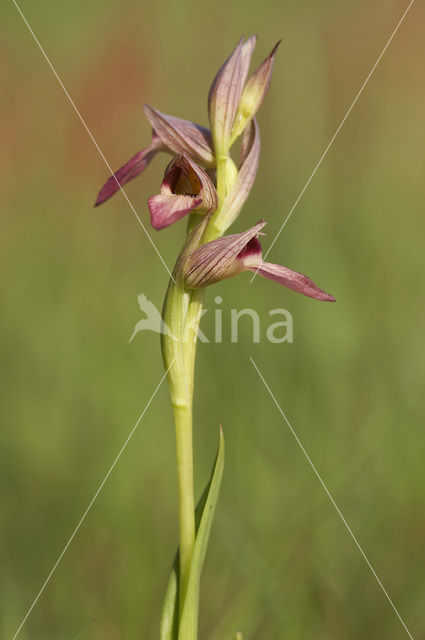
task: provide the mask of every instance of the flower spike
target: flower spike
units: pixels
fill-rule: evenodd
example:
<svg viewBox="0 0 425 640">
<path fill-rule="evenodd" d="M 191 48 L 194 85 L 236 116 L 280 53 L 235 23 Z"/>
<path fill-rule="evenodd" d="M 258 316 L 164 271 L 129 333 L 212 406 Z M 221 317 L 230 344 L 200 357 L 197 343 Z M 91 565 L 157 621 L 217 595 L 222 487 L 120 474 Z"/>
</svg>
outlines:
<svg viewBox="0 0 425 640">
<path fill-rule="evenodd" d="M 266 223 L 260 220 L 256 225 L 244 233 L 227 236 L 207 243 L 198 248 L 189 256 L 184 269 L 184 280 L 186 288 L 195 289 L 210 285 L 247 270 L 253 271 L 267 278 L 275 281 L 295 291 L 312 298 L 323 301 L 335 301 L 334 297 L 318 287 L 311 279 L 304 275 L 277 264 L 263 263 L 261 245 L 257 237 Z"/>
<path fill-rule="evenodd" d="M 159 231 L 193 211 L 203 214 L 207 211 L 216 211 L 218 200 L 216 190 L 208 174 L 187 155 L 183 154 L 175 157 L 167 166 L 161 188 L 161 193 L 148 199 L 148 206 L 150 211 L 152 226 Z"/>
</svg>

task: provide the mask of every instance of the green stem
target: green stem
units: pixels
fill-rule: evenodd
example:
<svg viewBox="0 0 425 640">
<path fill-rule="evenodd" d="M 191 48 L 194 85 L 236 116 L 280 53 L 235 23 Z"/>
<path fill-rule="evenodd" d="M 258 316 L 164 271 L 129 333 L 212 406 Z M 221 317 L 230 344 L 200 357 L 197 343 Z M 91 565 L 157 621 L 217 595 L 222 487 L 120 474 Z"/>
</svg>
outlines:
<svg viewBox="0 0 425 640">
<path fill-rule="evenodd" d="M 179 588 L 180 616 L 183 609 L 189 576 L 191 560 L 195 541 L 195 515 L 193 469 L 193 431 L 192 416 L 196 339 L 201 313 L 203 295 L 201 291 L 186 291 L 180 283 L 170 282 L 164 306 L 163 316 L 165 324 L 169 327 L 174 337 L 163 336 L 162 347 L 165 367 L 169 369 L 168 378 L 175 422 L 179 507 L 179 534 L 180 542 L 179 571 L 180 581 Z"/>
<path fill-rule="evenodd" d="M 232 159 L 229 155 L 224 155 L 217 159 L 217 192 L 219 200 L 219 205 L 206 229 L 204 236 L 204 242 L 208 242 L 221 237 L 229 226 L 226 220 L 226 210 L 225 203 L 226 197 L 230 191 L 237 177 L 238 171 Z"/>
<path fill-rule="evenodd" d="M 193 469 L 193 440 L 192 417 L 192 406 L 188 404 L 184 406 L 174 406 L 174 413 L 176 440 L 179 507 L 179 531 L 180 545 L 179 557 L 180 583 L 179 587 L 180 599 L 180 615 L 181 615 L 187 589 L 192 555 L 195 542 L 195 515 Z"/>
<path fill-rule="evenodd" d="M 164 364 L 168 372 L 168 380 L 175 421 L 179 507 L 179 534 L 180 538 L 179 555 L 179 620 L 181 620 L 187 589 L 196 535 L 193 469 L 193 403 L 194 373 L 198 330 L 202 312 L 203 290 L 187 291 L 177 274 L 178 269 L 175 269 L 176 281 L 170 281 L 164 304 L 163 315 L 164 322 L 174 336 L 162 335 L 162 349 Z M 217 161 L 217 187 L 220 203 L 223 203 L 229 188 L 229 159 L 227 155 Z M 205 234 L 204 241 L 219 237 L 221 233 L 212 220 Z M 189 223 L 189 230 L 193 227 L 195 216 Z"/>
<path fill-rule="evenodd" d="M 222 204 L 225 198 L 227 189 L 226 188 L 226 171 L 228 159 L 228 155 L 224 155 L 217 159 L 217 166 L 216 170 L 217 180 L 217 192 L 220 205 Z"/>
</svg>

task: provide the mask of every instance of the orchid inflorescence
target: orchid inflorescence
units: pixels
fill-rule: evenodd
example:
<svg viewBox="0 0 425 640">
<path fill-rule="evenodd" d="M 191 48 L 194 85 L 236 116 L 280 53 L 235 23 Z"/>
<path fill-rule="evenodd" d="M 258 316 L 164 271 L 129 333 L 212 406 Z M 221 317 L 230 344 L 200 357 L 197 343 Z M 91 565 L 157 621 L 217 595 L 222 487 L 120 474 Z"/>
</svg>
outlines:
<svg viewBox="0 0 425 640">
<path fill-rule="evenodd" d="M 208 102 L 210 130 L 192 122 L 162 113 L 148 105 L 144 105 L 144 112 L 153 129 L 151 144 L 137 153 L 104 184 L 97 197 L 96 206 L 105 202 L 124 185 L 142 173 L 158 152 L 166 152 L 174 155 L 166 168 L 159 194 L 149 197 L 148 204 L 152 225 L 156 230 L 164 229 L 184 217 L 189 219 L 187 237 L 176 263 L 164 303 L 163 318 L 165 324 L 171 331 L 162 335 L 162 350 L 175 418 L 179 496 L 180 547 L 172 571 L 166 595 L 161 626 L 161 640 L 196 640 L 200 576 L 222 475 L 224 459 L 224 439 L 221 431 L 219 449 L 211 478 L 195 511 L 193 479 L 192 412 L 197 331 L 202 313 L 202 295 L 205 287 L 244 271 L 249 270 L 312 298 L 324 301 L 334 301 L 334 297 L 320 289 L 309 277 L 277 264 L 264 262 L 259 238 L 266 223 L 262 220 L 245 232 L 229 235 L 223 235 L 239 216 L 253 185 L 258 167 L 260 148 L 259 128 L 255 117 L 269 88 L 278 43 L 247 80 L 256 39 L 254 35 L 245 41 L 243 37 L 216 75 L 209 91 Z M 230 148 L 242 136 L 238 167 L 230 156 Z"/>
<path fill-rule="evenodd" d="M 245 84 L 255 43 L 255 36 L 245 42 L 241 41 L 219 71 L 210 89 L 208 102 L 211 131 L 192 122 L 161 113 L 148 105 L 144 107 L 145 114 L 153 128 L 151 145 L 136 154 L 106 182 L 98 194 L 96 206 L 109 198 L 125 184 L 143 172 L 156 154 L 161 151 L 176 154 L 166 168 L 160 194 L 152 196 L 148 202 L 152 226 L 159 231 L 191 213 L 208 217 L 202 224 L 203 234 L 199 236 L 199 248 L 194 248 L 184 269 L 184 282 L 189 289 L 208 285 L 248 269 L 305 295 L 319 300 L 334 301 L 333 297 L 318 287 L 306 276 L 276 264 L 263 263 L 258 235 L 265 224 L 262 220 L 248 231 L 203 244 L 203 239 L 212 235 L 221 236 L 237 218 L 250 192 L 257 172 L 260 149 L 259 129 L 255 116 L 268 90 L 278 43 Z M 229 155 L 230 148 L 241 134 L 243 135 L 239 166 L 235 166 Z M 223 185 L 213 184 L 220 163 L 225 165 Z M 217 188 L 221 190 L 220 199 Z M 208 224 L 212 232 L 208 232 Z"/>
</svg>

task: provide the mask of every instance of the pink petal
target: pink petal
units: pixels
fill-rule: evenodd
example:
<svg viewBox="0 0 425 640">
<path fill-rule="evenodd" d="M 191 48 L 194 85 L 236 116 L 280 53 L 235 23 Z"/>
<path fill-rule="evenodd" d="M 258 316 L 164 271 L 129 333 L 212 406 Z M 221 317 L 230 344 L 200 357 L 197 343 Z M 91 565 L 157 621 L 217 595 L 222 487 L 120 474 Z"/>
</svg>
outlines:
<svg viewBox="0 0 425 640">
<path fill-rule="evenodd" d="M 215 159 L 211 134 L 209 130 L 192 122 L 172 116 L 167 115 L 160 112 L 149 105 L 145 104 L 144 109 L 145 114 L 150 123 L 157 134 L 168 149 L 175 153 L 180 154 L 186 153 L 193 157 L 196 161 L 208 167 L 215 166 Z"/>
<path fill-rule="evenodd" d="M 158 151 L 166 150 L 158 137 L 153 133 L 151 145 L 135 154 L 131 159 L 112 176 L 110 176 L 99 192 L 95 204 L 96 207 L 111 197 L 115 193 L 125 184 L 142 173 L 151 161 Z"/>
<path fill-rule="evenodd" d="M 170 225 L 183 217 L 202 204 L 202 198 L 196 198 L 191 196 L 158 194 L 149 198 L 148 205 L 151 216 L 151 221 L 152 225 L 155 229 L 160 230 Z"/>
<path fill-rule="evenodd" d="M 242 46 L 241 55 L 241 74 L 242 86 L 244 85 L 248 74 L 252 56 L 254 49 L 256 45 L 256 35 L 252 35 Z"/>
<path fill-rule="evenodd" d="M 248 268 L 245 264 L 243 260 L 237 260 L 238 256 L 249 243 L 251 239 L 258 235 L 266 223 L 261 220 L 255 226 L 243 233 L 230 235 L 214 240 L 203 245 L 194 251 L 188 258 L 184 274 L 185 280 L 185 284 L 189 289 L 198 288 L 212 284 L 218 281 L 232 276 Z"/>
<path fill-rule="evenodd" d="M 318 300 L 325 301 L 335 302 L 335 298 L 321 289 L 308 277 L 300 273 L 291 270 L 283 266 L 270 263 L 260 263 L 259 266 L 248 266 L 249 269 L 267 278 L 275 281 L 291 289 L 304 295 Z"/>
</svg>

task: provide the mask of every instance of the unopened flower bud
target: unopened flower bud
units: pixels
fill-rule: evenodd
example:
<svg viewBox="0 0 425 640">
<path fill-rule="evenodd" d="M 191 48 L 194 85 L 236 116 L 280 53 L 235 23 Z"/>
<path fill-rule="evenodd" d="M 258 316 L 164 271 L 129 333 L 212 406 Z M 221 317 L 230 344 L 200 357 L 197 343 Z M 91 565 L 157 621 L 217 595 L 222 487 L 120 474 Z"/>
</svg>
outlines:
<svg viewBox="0 0 425 640">
<path fill-rule="evenodd" d="M 239 104 L 231 137 L 231 145 L 242 132 L 248 123 L 257 113 L 267 93 L 270 84 L 274 61 L 280 42 L 280 40 L 275 46 L 269 55 L 253 73 L 244 88 Z"/>
</svg>

